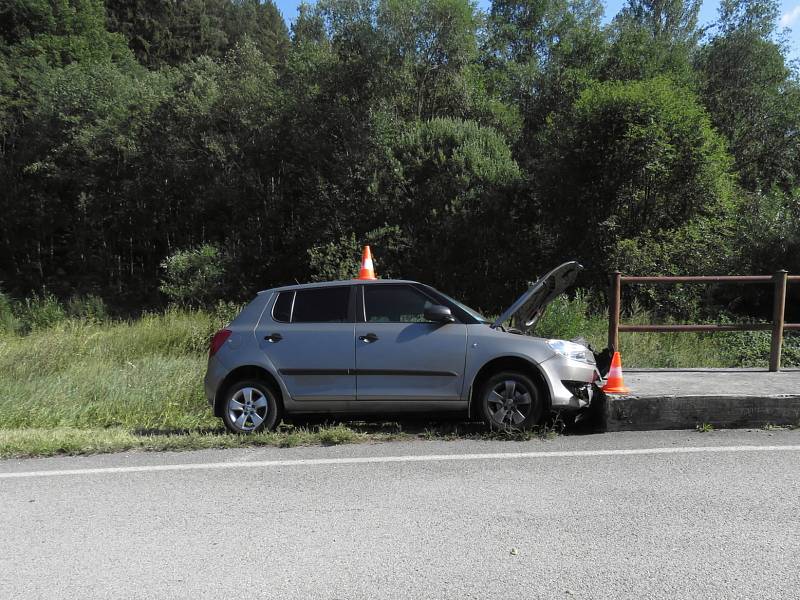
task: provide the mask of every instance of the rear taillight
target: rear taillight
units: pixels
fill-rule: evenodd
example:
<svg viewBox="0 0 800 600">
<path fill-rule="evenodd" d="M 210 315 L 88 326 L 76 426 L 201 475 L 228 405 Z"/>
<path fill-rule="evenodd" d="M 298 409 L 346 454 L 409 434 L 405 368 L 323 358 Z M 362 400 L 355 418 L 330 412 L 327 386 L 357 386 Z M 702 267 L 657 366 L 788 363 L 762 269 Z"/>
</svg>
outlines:
<svg viewBox="0 0 800 600">
<path fill-rule="evenodd" d="M 223 329 L 216 332 L 211 339 L 209 351 L 209 356 L 214 356 L 219 350 L 232 333 L 231 330 Z"/>
</svg>

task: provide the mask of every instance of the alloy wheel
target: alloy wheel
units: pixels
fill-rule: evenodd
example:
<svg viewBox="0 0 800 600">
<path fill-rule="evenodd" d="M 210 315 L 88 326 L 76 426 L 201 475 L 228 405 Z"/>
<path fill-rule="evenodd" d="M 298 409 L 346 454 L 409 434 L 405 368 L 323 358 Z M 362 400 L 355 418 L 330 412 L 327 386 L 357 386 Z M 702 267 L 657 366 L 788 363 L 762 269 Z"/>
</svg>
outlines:
<svg viewBox="0 0 800 600">
<path fill-rule="evenodd" d="M 531 391 L 522 382 L 512 379 L 506 379 L 496 384 L 489 392 L 488 401 L 488 412 L 494 424 L 503 428 L 518 426 L 524 422 L 531 413 L 532 405 Z"/>
<path fill-rule="evenodd" d="M 227 410 L 230 422 L 239 430 L 245 432 L 249 432 L 254 430 L 260 426 L 266 418 L 269 408 L 268 400 L 265 394 L 257 388 L 251 387 L 243 387 L 233 394 L 228 402 Z"/>
</svg>

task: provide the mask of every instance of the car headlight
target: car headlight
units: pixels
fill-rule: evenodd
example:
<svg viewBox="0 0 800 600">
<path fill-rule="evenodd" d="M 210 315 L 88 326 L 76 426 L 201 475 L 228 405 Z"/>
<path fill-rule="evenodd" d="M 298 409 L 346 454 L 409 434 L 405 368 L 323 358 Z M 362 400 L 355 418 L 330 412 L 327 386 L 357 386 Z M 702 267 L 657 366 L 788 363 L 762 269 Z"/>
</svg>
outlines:
<svg viewBox="0 0 800 600">
<path fill-rule="evenodd" d="M 590 364 L 595 364 L 594 354 L 588 348 L 580 344 L 568 341 L 551 339 L 547 341 L 548 346 L 555 352 L 560 355 L 573 360 L 584 362 Z"/>
</svg>

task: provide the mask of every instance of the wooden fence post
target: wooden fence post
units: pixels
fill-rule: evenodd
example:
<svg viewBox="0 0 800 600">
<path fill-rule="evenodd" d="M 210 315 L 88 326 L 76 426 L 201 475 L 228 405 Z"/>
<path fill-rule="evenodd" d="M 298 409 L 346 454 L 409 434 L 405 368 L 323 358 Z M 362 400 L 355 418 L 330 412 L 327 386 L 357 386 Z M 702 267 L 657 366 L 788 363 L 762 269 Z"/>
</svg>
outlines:
<svg viewBox="0 0 800 600">
<path fill-rule="evenodd" d="M 774 303 L 771 346 L 769 369 L 772 373 L 780 369 L 784 322 L 785 305 L 787 280 L 788 274 L 786 270 L 780 270 L 774 274 L 775 287 L 774 292 Z"/>
<path fill-rule="evenodd" d="M 609 318 L 608 347 L 613 352 L 619 350 L 619 330 L 618 332 L 620 317 L 621 291 L 621 274 L 618 270 L 611 273 L 611 285 L 609 297 Z"/>
</svg>

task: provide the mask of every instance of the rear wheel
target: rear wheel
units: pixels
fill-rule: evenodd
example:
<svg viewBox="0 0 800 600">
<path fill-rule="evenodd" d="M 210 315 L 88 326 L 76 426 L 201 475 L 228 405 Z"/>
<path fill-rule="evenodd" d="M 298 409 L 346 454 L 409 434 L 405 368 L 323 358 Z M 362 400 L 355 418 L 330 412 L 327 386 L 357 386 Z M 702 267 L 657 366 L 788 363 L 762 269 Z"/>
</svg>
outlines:
<svg viewBox="0 0 800 600">
<path fill-rule="evenodd" d="M 541 423 L 544 413 L 544 399 L 535 383 L 527 376 L 518 372 L 507 371 L 499 373 L 489 378 L 484 384 L 480 392 L 480 409 L 484 420 L 491 428 L 501 430 L 528 429 Z"/>
<path fill-rule="evenodd" d="M 254 380 L 249 380 L 236 383 L 229 387 L 225 394 L 222 410 L 222 417 L 227 429 L 233 433 L 246 434 L 274 428 L 280 419 L 281 406 L 276 392 L 268 385 L 263 382 Z"/>
</svg>

